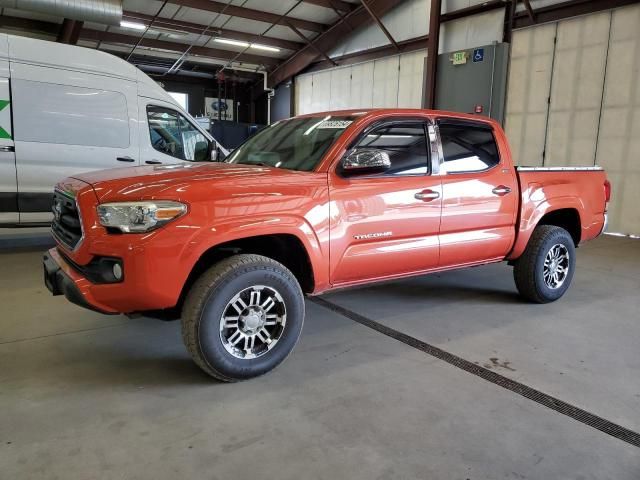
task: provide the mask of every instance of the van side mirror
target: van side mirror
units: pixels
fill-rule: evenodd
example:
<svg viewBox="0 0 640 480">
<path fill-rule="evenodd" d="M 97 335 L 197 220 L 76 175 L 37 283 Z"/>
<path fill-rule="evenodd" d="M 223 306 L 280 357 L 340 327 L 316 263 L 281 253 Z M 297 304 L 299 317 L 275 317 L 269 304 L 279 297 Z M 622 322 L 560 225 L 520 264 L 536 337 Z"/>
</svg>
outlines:
<svg viewBox="0 0 640 480">
<path fill-rule="evenodd" d="M 210 153 L 210 161 L 215 162 L 219 161 L 218 160 L 219 154 L 219 150 L 217 146 L 212 141 L 212 145 Z"/>
<path fill-rule="evenodd" d="M 209 142 L 205 141 L 196 142 L 194 149 L 194 161 L 199 162 L 206 161 L 209 151 Z"/>
<path fill-rule="evenodd" d="M 391 162 L 388 153 L 377 149 L 370 149 L 364 148 L 354 150 L 342 159 L 341 166 L 343 171 L 348 174 L 367 173 L 381 173 L 387 170 L 391 167 Z"/>
</svg>

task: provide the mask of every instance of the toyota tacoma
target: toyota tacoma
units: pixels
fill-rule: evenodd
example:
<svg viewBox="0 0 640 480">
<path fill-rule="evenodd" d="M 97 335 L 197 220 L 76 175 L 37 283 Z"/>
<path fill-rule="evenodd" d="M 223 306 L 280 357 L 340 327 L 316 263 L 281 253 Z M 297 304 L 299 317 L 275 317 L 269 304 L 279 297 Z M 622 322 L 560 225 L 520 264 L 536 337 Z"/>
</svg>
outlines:
<svg viewBox="0 0 640 480">
<path fill-rule="evenodd" d="M 516 290 L 528 301 L 546 303 L 559 299 L 569 288 L 576 266 L 575 247 L 603 232 L 611 187 L 600 167 L 515 167 L 505 134 L 497 122 L 478 116 L 429 110 L 379 109 L 368 111 L 336 111 L 300 116 L 275 123 L 245 142 L 223 161 L 125 168 L 77 175 L 61 182 L 55 187 L 52 230 L 57 245 L 44 255 L 45 284 L 54 295 L 63 294 L 72 302 L 105 314 L 134 314 L 181 319 L 184 342 L 193 359 L 205 372 L 223 381 L 237 381 L 266 373 L 285 359 L 299 339 L 305 314 L 304 296 L 369 283 L 504 261 L 513 266 Z"/>
</svg>

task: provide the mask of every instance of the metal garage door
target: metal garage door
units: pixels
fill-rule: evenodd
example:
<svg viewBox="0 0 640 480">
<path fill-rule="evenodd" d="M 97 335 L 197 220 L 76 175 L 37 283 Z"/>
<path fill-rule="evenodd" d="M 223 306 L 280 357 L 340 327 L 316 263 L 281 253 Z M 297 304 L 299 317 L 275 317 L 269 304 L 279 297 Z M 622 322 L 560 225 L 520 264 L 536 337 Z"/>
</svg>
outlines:
<svg viewBox="0 0 640 480">
<path fill-rule="evenodd" d="M 611 205 L 609 231 L 640 235 L 640 212 L 636 206 L 640 201 L 640 191 L 637 187 L 640 177 L 640 43 L 640 4 L 615 10 L 516 31 L 513 36 L 507 103 L 506 127 L 516 161 L 519 165 L 592 165 L 596 163 L 606 168 L 613 185 L 614 193 Z"/>
<path fill-rule="evenodd" d="M 596 162 L 606 168 L 614 190 L 613 197 L 610 207 L 611 212 L 609 230 L 640 235 L 640 47 L 640 4 L 614 11 L 611 20 L 611 31 L 598 142 Z"/>
</svg>

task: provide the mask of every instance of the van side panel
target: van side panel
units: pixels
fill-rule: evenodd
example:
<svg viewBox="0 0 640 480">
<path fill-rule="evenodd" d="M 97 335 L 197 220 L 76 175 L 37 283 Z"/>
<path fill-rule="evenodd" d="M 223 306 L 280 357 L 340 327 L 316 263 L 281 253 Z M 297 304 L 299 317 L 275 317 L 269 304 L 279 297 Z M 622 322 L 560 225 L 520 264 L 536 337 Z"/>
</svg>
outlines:
<svg viewBox="0 0 640 480">
<path fill-rule="evenodd" d="M 15 158 L 11 114 L 11 103 L 7 35 L 0 34 L 0 225 L 18 223 L 19 219 L 17 205 L 17 191 Z"/>
<path fill-rule="evenodd" d="M 30 222 L 48 222 L 51 217 L 50 210 L 53 185 L 63 178 L 87 171 L 138 165 L 139 159 L 138 138 L 137 83 L 133 81 L 97 74 L 87 73 L 20 62 L 11 59 L 14 126 L 18 191 L 18 202 L 21 223 Z"/>
</svg>

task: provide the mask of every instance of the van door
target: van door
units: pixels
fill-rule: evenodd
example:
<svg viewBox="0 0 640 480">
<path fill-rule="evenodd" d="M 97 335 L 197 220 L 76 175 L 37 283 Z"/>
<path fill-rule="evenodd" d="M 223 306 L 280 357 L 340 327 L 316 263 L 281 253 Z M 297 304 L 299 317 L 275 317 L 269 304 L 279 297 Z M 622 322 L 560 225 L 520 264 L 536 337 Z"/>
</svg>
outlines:
<svg viewBox="0 0 640 480">
<path fill-rule="evenodd" d="M 12 74 L 11 79 L 13 123 L 16 154 L 18 205 L 21 223 L 37 223 L 51 221 L 51 202 L 54 185 L 63 178 L 88 171 L 137 165 L 139 156 L 137 140 L 137 87 L 136 82 L 120 78 L 35 65 L 12 61 Z"/>
<path fill-rule="evenodd" d="M 7 39 L 6 35 L 1 35 L 0 40 L 0 224 L 16 224 L 19 220 L 17 205 L 17 188 L 14 143 L 12 136 L 11 109 L 10 84 Z"/>
<path fill-rule="evenodd" d="M 140 152 L 141 164 L 172 164 L 186 162 L 209 161 L 213 142 L 188 118 L 184 115 L 170 103 L 144 97 L 139 97 Z"/>
</svg>

